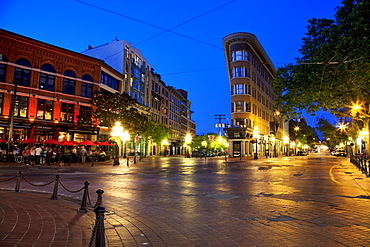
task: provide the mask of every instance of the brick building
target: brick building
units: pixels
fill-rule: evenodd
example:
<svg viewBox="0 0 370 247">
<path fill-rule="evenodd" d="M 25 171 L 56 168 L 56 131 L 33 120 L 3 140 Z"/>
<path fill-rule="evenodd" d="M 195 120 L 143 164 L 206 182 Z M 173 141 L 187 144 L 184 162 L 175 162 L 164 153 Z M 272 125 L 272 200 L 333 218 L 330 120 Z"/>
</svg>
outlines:
<svg viewBox="0 0 370 247">
<path fill-rule="evenodd" d="M 48 44 L 7 31 L 0 28 L 0 130 L 2 138 L 9 138 L 10 125 L 14 125 L 12 139 L 16 142 L 31 137 L 39 141 L 51 139 L 83 141 L 84 140 L 96 140 L 99 130 L 91 115 L 93 108 L 92 100 L 93 92 L 98 91 L 102 88 L 109 90 L 120 90 L 122 86 L 123 75 L 98 59 Z"/>
</svg>

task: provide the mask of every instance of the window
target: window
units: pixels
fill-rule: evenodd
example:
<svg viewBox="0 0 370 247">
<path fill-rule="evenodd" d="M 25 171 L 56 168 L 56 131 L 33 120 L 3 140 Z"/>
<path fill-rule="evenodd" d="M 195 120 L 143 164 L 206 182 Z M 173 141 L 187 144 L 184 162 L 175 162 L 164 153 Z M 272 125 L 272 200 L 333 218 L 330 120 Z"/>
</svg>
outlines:
<svg viewBox="0 0 370 247">
<path fill-rule="evenodd" d="M 250 94 L 250 86 L 251 85 L 247 84 L 245 86 L 245 94 L 251 95 Z"/>
<path fill-rule="evenodd" d="M 251 112 L 251 103 L 249 102 L 245 102 L 245 111 L 247 112 Z"/>
<path fill-rule="evenodd" d="M 0 82 L 5 82 L 5 78 L 6 66 L 5 64 L 1 64 L 0 62 Z M 0 61 L 5 61 L 3 62 L 7 61 L 5 55 L 4 56 L 1 52 L 0 54 Z"/>
<path fill-rule="evenodd" d="M 79 120 L 83 122 L 87 121 L 91 121 L 92 116 L 91 112 L 92 114 L 92 108 L 90 107 L 84 106 L 80 106 Z"/>
<path fill-rule="evenodd" d="M 244 50 L 236 50 L 238 51 L 233 51 L 231 55 L 232 57 L 232 61 L 236 61 L 240 60 L 249 61 L 249 55 L 248 51 Z"/>
<path fill-rule="evenodd" d="M 101 77 L 101 83 L 103 83 L 103 84 L 108 86 L 113 89 L 118 90 L 118 80 L 104 72 L 102 72 Z"/>
<path fill-rule="evenodd" d="M 244 94 L 244 84 L 236 84 L 235 87 L 235 94 Z"/>
<path fill-rule="evenodd" d="M 244 102 L 242 101 L 239 101 L 235 102 L 235 108 L 236 112 L 243 112 L 244 110 Z"/>
<path fill-rule="evenodd" d="M 234 67 L 232 70 L 232 78 L 243 77 L 249 77 L 249 72 L 247 68 L 245 67 Z"/>
<path fill-rule="evenodd" d="M 63 78 L 63 86 L 62 93 L 73 95 L 75 94 L 75 80 L 68 78 Z M 70 77 L 76 77 L 74 72 L 70 70 L 66 70 L 68 71 L 65 71 L 64 75 Z"/>
<path fill-rule="evenodd" d="M 16 67 L 15 70 L 14 79 L 14 83 L 21 86 L 30 86 L 30 80 L 31 70 L 30 70 L 23 68 Z M 31 64 L 27 59 L 21 58 L 16 61 L 16 64 L 21 65 L 27 67 L 31 67 Z"/>
<path fill-rule="evenodd" d="M 15 96 L 15 101 L 14 116 L 17 117 L 27 117 L 28 107 L 28 97 Z"/>
<path fill-rule="evenodd" d="M 37 119 L 46 120 L 52 120 L 53 106 L 53 102 L 51 101 L 40 99 L 38 99 L 37 110 Z"/>
<path fill-rule="evenodd" d="M 92 98 L 92 84 L 83 82 L 81 84 L 81 96 L 83 97 Z"/>
<path fill-rule="evenodd" d="M 42 89 L 49 91 L 54 91 L 55 77 L 54 75 L 43 73 L 40 74 L 39 88 Z M 55 70 L 53 66 L 49 64 L 44 64 L 41 68 L 42 71 L 46 71 L 50 72 L 55 73 Z"/>
<path fill-rule="evenodd" d="M 62 103 L 61 106 L 60 121 L 63 122 L 73 122 L 74 109 L 74 105 L 72 104 Z"/>
</svg>

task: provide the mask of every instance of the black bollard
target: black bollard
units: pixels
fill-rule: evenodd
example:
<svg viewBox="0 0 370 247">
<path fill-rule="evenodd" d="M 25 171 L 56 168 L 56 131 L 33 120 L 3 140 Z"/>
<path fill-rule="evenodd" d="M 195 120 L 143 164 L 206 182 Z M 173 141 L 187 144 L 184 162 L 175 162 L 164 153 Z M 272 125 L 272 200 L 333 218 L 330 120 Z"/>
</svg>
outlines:
<svg viewBox="0 0 370 247">
<path fill-rule="evenodd" d="M 88 185 L 91 184 L 87 181 L 85 181 L 84 184 L 84 190 L 83 197 L 81 202 L 81 206 L 79 210 L 79 212 L 85 212 L 87 211 L 86 208 L 88 193 Z"/>
<path fill-rule="evenodd" d="M 134 157 L 134 164 L 136 164 L 136 154 Z"/>
<path fill-rule="evenodd" d="M 95 192 L 98 194 L 98 195 L 96 204 L 95 204 L 94 208 L 101 206 L 102 206 L 102 195 L 104 192 L 103 190 L 99 189 Z"/>
<path fill-rule="evenodd" d="M 104 215 L 105 211 L 106 211 L 104 207 L 98 206 L 100 207 L 95 208 L 94 211 L 96 214 L 96 229 L 94 229 L 96 234 L 95 243 L 95 247 L 105 247 L 105 238 L 104 219 Z"/>
<path fill-rule="evenodd" d="M 22 174 L 20 170 L 18 173 L 17 171 L 17 177 L 15 189 L 15 192 L 18 193 L 20 192 L 20 184 L 21 174 Z"/>
<path fill-rule="evenodd" d="M 114 159 L 113 166 L 118 166 L 120 164 L 119 161 L 119 157 L 115 157 Z"/>
<path fill-rule="evenodd" d="M 127 167 L 129 167 L 129 157 L 127 157 Z"/>
<path fill-rule="evenodd" d="M 57 200 L 58 198 L 58 189 L 59 179 L 59 175 L 56 175 L 55 181 L 54 185 L 53 194 L 51 197 L 52 200 Z"/>
</svg>

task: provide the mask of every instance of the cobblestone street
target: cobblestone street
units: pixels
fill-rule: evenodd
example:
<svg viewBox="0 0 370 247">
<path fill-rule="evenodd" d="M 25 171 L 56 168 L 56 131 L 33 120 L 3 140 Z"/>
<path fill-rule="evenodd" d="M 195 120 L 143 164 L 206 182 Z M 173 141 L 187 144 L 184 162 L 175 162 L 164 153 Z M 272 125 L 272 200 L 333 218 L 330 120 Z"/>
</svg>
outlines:
<svg viewBox="0 0 370 247">
<path fill-rule="evenodd" d="M 106 209 L 105 220 L 105 229 L 107 246 L 370 246 L 369 196 L 370 190 L 369 179 L 345 158 L 319 154 L 311 154 L 303 157 L 260 158 L 256 160 L 249 158 L 224 160 L 224 158 L 188 159 L 181 157 L 149 157 L 127 167 L 124 161 L 116 168 L 111 163 L 97 164 L 93 167 L 74 164 L 69 167 L 52 166 L 48 167 L 0 166 L 0 182 L 19 171 L 32 183 L 47 183 L 57 174 L 64 186 L 72 191 L 80 189 L 85 181 L 90 181 L 89 193 L 94 205 L 97 189 L 104 189 L 103 205 Z M 59 200 L 49 200 L 53 190 L 53 184 L 38 188 L 21 181 L 21 193 L 14 193 L 14 180 L 0 183 L 0 246 L 87 246 L 90 240 L 95 215 L 89 205 L 87 213 L 77 213 L 83 193 L 71 193 L 59 187 Z M 43 236 L 50 236 L 49 231 L 56 237 L 42 240 Z M 36 231 L 39 238 L 30 238 Z M 60 237 L 61 230 L 69 233 Z M 18 212 L 18 219 L 14 218 L 14 212 Z"/>
</svg>

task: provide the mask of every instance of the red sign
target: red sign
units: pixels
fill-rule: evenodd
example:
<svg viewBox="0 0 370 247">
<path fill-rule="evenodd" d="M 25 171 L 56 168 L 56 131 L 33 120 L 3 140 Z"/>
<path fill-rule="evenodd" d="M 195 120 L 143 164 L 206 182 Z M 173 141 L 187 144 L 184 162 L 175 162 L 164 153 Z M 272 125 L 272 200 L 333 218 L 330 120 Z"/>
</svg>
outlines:
<svg viewBox="0 0 370 247">
<path fill-rule="evenodd" d="M 214 136 L 212 135 L 207 136 L 209 137 L 209 141 L 212 142 L 213 142 L 214 138 Z"/>
</svg>

